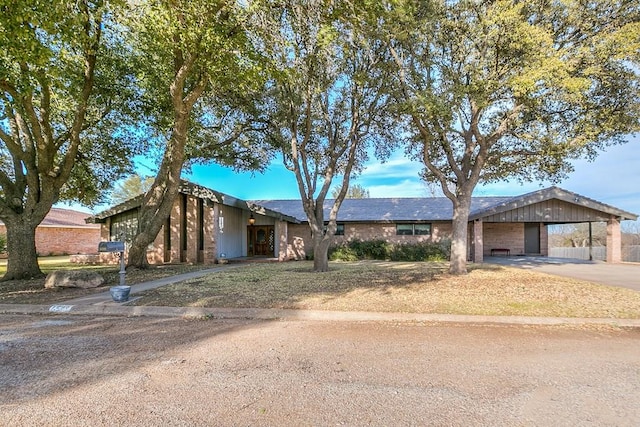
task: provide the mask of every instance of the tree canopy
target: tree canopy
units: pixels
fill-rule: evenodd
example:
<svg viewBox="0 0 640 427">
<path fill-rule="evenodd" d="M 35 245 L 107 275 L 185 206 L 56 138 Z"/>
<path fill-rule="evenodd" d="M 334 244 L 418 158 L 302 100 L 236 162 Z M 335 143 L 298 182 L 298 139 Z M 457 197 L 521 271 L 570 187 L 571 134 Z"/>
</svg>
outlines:
<svg viewBox="0 0 640 427">
<path fill-rule="evenodd" d="M 258 169 L 266 166 L 270 152 L 262 148 L 260 141 L 248 138 L 247 134 L 253 130 L 251 110 L 255 87 L 261 87 L 260 60 L 249 37 L 246 4 L 233 0 L 206 1 L 202 0 L 179 1 L 149 0 L 135 3 L 127 22 L 128 40 L 136 58 L 137 80 L 141 93 L 145 131 L 150 135 L 161 160 L 155 181 L 145 195 L 140 212 L 140 229 L 130 249 L 128 264 L 140 267 L 146 266 L 146 248 L 152 242 L 167 218 L 179 189 L 180 176 L 184 166 L 197 161 L 208 162 L 213 161 L 243 169 Z"/>
<path fill-rule="evenodd" d="M 407 1 L 391 2 L 380 35 L 387 40 L 397 68 L 395 93 L 401 115 L 413 130 L 409 151 L 425 163 L 424 180 L 438 183 L 454 205 L 454 223 L 451 272 L 466 273 L 468 217 L 472 193 L 477 184 L 516 178 L 526 181 L 544 179 L 556 181 L 572 170 L 570 160 L 580 157 L 593 158 L 608 145 L 622 142 L 625 136 L 639 130 L 639 102 L 640 6 L 636 0 L 592 1 L 524 2 L 512 0 L 472 1 Z"/>
<path fill-rule="evenodd" d="M 89 1 L 67 2 L 55 0 L 47 2 L 16 1 L 0 6 L 0 217 L 7 227 L 8 261 L 6 279 L 41 275 L 37 262 L 34 237 L 35 228 L 44 218 L 54 203 L 60 200 L 75 201 L 89 205 L 102 201 L 102 191 L 130 167 L 130 159 L 135 149 L 134 140 L 123 128 L 123 119 L 132 100 L 126 80 L 127 72 L 120 59 L 122 54 L 114 20 L 118 6 L 117 2 Z"/>
<path fill-rule="evenodd" d="M 314 271 L 324 271 L 328 269 L 327 251 L 336 227 L 337 213 L 347 193 L 351 177 L 359 171 L 367 157 L 369 147 L 377 147 L 380 152 L 385 152 L 392 144 L 391 136 L 393 124 L 385 113 L 390 100 L 382 88 L 388 80 L 383 58 L 387 53 L 383 45 L 365 37 L 361 12 L 367 11 L 358 4 L 347 1 L 329 2 L 318 0 L 296 0 L 287 2 L 266 2 L 255 16 L 262 29 L 261 35 L 271 71 L 265 104 L 267 108 L 268 137 L 273 144 L 281 149 L 285 166 L 294 173 L 304 209 L 309 221 L 314 247 Z M 340 179 L 339 191 L 335 196 L 328 218 L 324 218 L 324 203 L 335 178 Z"/>
</svg>

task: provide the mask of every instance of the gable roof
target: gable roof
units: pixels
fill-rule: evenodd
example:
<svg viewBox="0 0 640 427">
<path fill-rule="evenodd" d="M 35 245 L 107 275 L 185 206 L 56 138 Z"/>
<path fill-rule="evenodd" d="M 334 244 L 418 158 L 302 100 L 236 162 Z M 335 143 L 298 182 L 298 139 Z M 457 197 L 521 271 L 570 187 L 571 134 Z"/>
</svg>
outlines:
<svg viewBox="0 0 640 427">
<path fill-rule="evenodd" d="M 431 221 L 451 221 L 453 216 L 453 208 L 452 203 L 447 197 L 433 197 L 429 198 L 381 198 L 345 199 L 338 213 L 338 222 L 386 222 Z M 552 199 L 561 200 L 619 217 L 623 220 L 627 219 L 636 220 L 637 215 L 562 189 L 557 186 L 518 196 L 496 197 L 473 197 L 469 219 L 472 220 Z M 297 218 L 301 222 L 308 221 L 300 200 L 255 200 L 254 203 Z M 335 200 L 327 199 L 323 205 L 326 219 Z"/>
<path fill-rule="evenodd" d="M 506 200 L 493 206 L 489 206 L 484 209 L 474 210 L 473 208 L 469 219 L 472 220 L 501 213 L 553 199 L 559 200 L 576 205 L 602 212 L 612 216 L 618 217 L 622 220 L 636 220 L 638 216 L 634 214 L 603 203 L 576 193 L 565 190 L 559 187 L 554 186 L 544 189 L 513 197 Z"/>
</svg>

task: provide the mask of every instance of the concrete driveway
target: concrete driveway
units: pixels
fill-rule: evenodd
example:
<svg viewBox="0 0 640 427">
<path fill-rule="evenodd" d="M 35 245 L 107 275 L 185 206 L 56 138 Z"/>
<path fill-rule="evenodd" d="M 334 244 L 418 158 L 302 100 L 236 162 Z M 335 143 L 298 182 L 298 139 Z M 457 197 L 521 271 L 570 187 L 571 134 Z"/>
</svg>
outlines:
<svg viewBox="0 0 640 427">
<path fill-rule="evenodd" d="M 555 275 L 574 278 L 611 286 L 626 287 L 640 292 L 640 264 L 629 263 L 617 264 L 610 264 L 600 261 L 590 261 L 564 258 L 542 257 L 487 257 L 483 260 L 488 263 L 510 266 L 529 269 Z"/>
</svg>

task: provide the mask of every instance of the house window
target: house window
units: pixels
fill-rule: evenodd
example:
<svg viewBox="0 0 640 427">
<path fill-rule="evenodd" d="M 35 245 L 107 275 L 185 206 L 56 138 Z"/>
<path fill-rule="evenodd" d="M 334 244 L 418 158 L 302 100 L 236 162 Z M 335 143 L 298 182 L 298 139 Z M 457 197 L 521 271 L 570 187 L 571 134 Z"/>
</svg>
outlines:
<svg viewBox="0 0 640 427">
<path fill-rule="evenodd" d="M 416 224 L 396 224 L 396 235 L 431 235 L 431 224 L 418 223 Z"/>
<path fill-rule="evenodd" d="M 431 224 L 414 224 L 414 235 L 431 235 Z"/>
<path fill-rule="evenodd" d="M 334 235 L 337 236 L 343 236 L 344 234 L 344 229 L 345 231 L 344 224 L 337 224 L 336 230 Z M 327 224 L 325 224 L 323 228 L 323 234 L 326 234 L 327 230 Z"/>
<path fill-rule="evenodd" d="M 138 232 L 138 208 L 112 216 L 110 230 L 110 241 L 123 241 L 131 243 Z"/>
</svg>

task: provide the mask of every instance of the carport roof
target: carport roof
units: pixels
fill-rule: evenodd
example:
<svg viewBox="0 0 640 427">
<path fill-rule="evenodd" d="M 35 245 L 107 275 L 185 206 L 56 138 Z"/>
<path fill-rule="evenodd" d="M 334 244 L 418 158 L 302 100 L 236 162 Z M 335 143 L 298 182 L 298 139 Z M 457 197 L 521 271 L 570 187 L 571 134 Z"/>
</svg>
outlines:
<svg viewBox="0 0 640 427">
<path fill-rule="evenodd" d="M 565 190 L 559 187 L 554 186 L 548 188 L 517 196 L 508 199 L 495 205 L 478 210 L 473 210 L 470 216 L 470 220 L 478 219 L 516 209 L 524 206 L 531 205 L 553 199 L 558 200 L 602 212 L 608 215 L 618 217 L 622 220 L 636 220 L 638 216 L 634 214 L 603 203 L 576 193 Z"/>
</svg>

